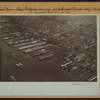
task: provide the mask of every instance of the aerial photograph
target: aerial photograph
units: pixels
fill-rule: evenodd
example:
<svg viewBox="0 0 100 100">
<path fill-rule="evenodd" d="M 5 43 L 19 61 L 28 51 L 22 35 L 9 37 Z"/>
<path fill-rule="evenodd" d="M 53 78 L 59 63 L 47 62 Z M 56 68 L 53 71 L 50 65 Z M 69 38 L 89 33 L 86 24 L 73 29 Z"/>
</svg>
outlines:
<svg viewBox="0 0 100 100">
<path fill-rule="evenodd" d="M 97 82 L 97 15 L 82 15 L 84 14 L 78 15 L 54 15 L 50 14 L 52 15 L 0 15 L 0 82 Z"/>
</svg>

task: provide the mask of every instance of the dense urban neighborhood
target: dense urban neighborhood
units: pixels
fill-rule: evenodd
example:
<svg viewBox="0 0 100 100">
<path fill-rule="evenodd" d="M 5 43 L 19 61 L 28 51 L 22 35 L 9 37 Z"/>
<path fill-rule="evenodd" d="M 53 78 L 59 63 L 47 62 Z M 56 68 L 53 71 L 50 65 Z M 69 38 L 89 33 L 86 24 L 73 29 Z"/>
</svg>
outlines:
<svg viewBox="0 0 100 100">
<path fill-rule="evenodd" d="M 79 81 L 88 82 L 97 81 L 97 16 L 95 15 L 54 15 L 26 16 L 2 16 L 4 15 L 0 16 L 0 44 L 1 66 L 0 64 L 1 74 L 0 81 L 64 81 L 68 82 L 75 81 L 75 82 Z"/>
</svg>

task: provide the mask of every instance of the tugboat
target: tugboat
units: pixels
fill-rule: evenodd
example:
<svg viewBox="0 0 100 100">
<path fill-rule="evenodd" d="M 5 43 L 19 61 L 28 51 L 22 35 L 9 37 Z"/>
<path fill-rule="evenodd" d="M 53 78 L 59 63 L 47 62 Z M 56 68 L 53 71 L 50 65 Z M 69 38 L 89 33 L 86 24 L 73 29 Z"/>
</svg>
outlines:
<svg viewBox="0 0 100 100">
<path fill-rule="evenodd" d="M 16 81 L 14 76 L 10 76 L 10 80 L 12 81 Z"/>
</svg>

